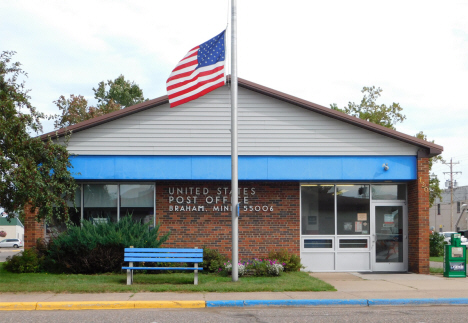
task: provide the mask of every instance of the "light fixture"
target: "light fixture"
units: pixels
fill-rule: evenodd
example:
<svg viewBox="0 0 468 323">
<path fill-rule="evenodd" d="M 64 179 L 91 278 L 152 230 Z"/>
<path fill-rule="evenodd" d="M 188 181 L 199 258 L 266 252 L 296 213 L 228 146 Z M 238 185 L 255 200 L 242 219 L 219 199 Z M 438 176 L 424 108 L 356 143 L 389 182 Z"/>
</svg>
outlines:
<svg viewBox="0 0 468 323">
<path fill-rule="evenodd" d="M 386 172 L 387 170 L 388 172 L 389 168 L 388 163 L 384 163 L 382 166 Z"/>
</svg>

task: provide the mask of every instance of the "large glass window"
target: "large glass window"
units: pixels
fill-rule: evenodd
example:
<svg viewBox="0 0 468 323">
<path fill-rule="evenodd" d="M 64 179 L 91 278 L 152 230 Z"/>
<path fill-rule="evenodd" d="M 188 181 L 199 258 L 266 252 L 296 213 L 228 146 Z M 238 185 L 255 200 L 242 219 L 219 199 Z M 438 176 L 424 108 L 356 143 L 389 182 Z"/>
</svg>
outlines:
<svg viewBox="0 0 468 323">
<path fill-rule="evenodd" d="M 394 184 L 392 185 L 372 185 L 372 199 L 375 200 L 406 200 L 406 185 L 404 184 Z"/>
<path fill-rule="evenodd" d="M 370 231 L 370 208 L 369 185 L 336 185 L 337 203 L 337 233 L 340 235 L 368 235 Z"/>
<path fill-rule="evenodd" d="M 84 192 L 84 219 L 97 223 L 112 221 L 117 221 L 117 209 L 118 189 L 118 185 L 96 184 L 83 184 Z"/>
<path fill-rule="evenodd" d="M 334 185 L 302 185 L 301 190 L 302 218 L 302 235 L 308 235 L 312 234 L 319 235 L 324 235 L 335 234 L 335 224 L 334 201 Z"/>
<path fill-rule="evenodd" d="M 69 212 L 71 221 L 76 225 L 79 225 L 81 221 L 81 186 L 79 185 L 76 190 L 75 193 L 74 203 L 71 201 L 67 201 L 67 205 L 69 208 Z"/>
<path fill-rule="evenodd" d="M 146 223 L 150 223 L 150 227 L 152 227 L 154 222 L 154 185 L 126 184 L 122 184 L 120 187 L 120 216 L 132 215 L 132 219 Z"/>
</svg>

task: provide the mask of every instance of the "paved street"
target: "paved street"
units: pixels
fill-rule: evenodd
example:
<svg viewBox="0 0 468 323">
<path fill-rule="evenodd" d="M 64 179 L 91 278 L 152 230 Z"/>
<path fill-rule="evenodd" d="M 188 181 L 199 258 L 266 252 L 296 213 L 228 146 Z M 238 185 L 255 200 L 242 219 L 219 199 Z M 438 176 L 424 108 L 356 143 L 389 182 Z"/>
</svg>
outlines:
<svg viewBox="0 0 468 323">
<path fill-rule="evenodd" d="M 5 262 L 7 257 L 10 256 L 12 256 L 18 253 L 19 252 L 25 250 L 22 248 L 0 248 L 0 262 Z"/>
<path fill-rule="evenodd" d="M 468 314 L 468 308 L 464 306 L 423 306 L 359 307 L 353 306 L 351 307 L 281 307 L 228 308 L 180 309 L 149 309 L 81 311 L 2 311 L 1 316 L 1 322 L 5 323 L 32 322 L 38 323 L 59 322 L 104 322 L 117 323 L 122 322 L 126 323 L 133 322 L 145 323 L 198 322 L 274 322 L 282 323 L 297 322 L 391 322 L 409 322 L 413 323 L 420 322 L 464 322 Z"/>
</svg>

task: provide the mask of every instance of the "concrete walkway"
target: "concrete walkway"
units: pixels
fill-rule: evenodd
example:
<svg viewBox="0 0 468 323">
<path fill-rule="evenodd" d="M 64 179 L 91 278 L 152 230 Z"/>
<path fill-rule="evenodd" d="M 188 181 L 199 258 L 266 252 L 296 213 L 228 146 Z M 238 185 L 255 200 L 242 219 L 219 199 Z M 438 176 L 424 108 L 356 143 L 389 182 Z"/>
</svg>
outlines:
<svg viewBox="0 0 468 323">
<path fill-rule="evenodd" d="M 240 293 L 173 293 L 169 292 L 159 293 L 115 293 L 79 294 L 29 293 L 25 294 L 5 293 L 0 293 L 0 309 L 18 310 L 73 309 L 144 308 L 148 308 L 238 306 L 318 306 L 357 305 L 361 306 L 384 305 L 400 305 L 461 304 L 468 304 L 468 278 L 446 278 L 441 275 L 421 275 L 408 273 L 388 274 L 366 273 L 311 273 L 311 275 L 332 285 L 338 290 L 334 292 L 262 292 Z"/>
</svg>

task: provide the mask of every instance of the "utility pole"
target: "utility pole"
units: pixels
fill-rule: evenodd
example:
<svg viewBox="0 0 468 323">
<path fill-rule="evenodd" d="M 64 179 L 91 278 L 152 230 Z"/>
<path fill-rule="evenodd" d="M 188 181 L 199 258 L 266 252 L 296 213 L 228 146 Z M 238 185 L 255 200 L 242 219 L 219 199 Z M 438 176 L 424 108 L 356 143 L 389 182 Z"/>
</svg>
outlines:
<svg viewBox="0 0 468 323">
<path fill-rule="evenodd" d="M 448 165 L 450 165 L 450 172 L 444 172 L 444 174 L 449 173 L 450 175 L 450 180 L 449 185 L 448 185 L 451 191 L 451 200 L 450 207 L 451 205 L 450 212 L 450 226 L 453 231 L 457 231 L 457 228 L 453 228 L 453 189 L 454 187 L 453 174 L 462 173 L 460 172 L 453 172 L 453 165 L 455 164 L 459 164 L 459 162 L 454 163 L 451 157 L 450 162 L 450 163 L 443 162 L 443 164 Z M 447 182 L 446 185 L 447 187 Z"/>
</svg>

